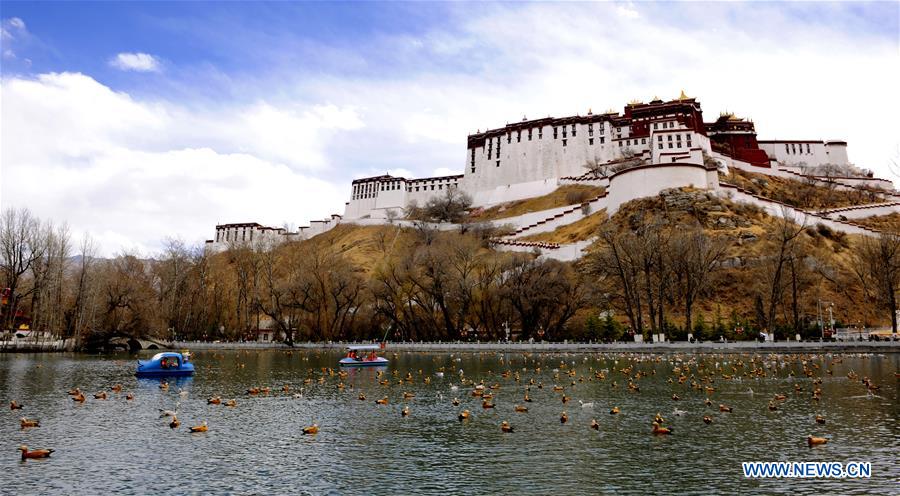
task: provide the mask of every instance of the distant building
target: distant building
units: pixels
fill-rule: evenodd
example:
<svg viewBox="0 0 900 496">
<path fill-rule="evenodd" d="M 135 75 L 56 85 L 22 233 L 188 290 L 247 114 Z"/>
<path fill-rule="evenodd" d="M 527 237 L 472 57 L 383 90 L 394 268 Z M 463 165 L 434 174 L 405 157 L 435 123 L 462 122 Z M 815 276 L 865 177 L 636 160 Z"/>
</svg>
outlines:
<svg viewBox="0 0 900 496">
<path fill-rule="evenodd" d="M 779 165 L 792 166 L 804 165 L 812 167 L 828 164 L 849 164 L 845 141 L 757 141 L 754 122 L 724 113 L 714 122 L 704 122 L 700 102 L 682 93 L 678 99 L 665 101 L 655 98 L 648 103 L 634 101 L 625 106 L 622 114 L 612 111 L 560 118 L 523 119 L 519 122 L 468 136 L 462 175 L 414 179 L 384 175 L 354 180 L 352 184 L 350 200 L 345 207 L 345 219 L 384 218 L 389 210 L 402 211 L 412 200 L 420 204 L 450 188 L 458 188 L 472 197 L 475 206 L 485 206 L 547 194 L 562 184 L 576 182 L 604 184 L 587 176 L 586 162 L 613 163 L 628 158 L 645 165 L 662 165 L 676 163 L 704 164 L 704 154 L 725 166 L 735 165 L 767 174 Z"/>
</svg>

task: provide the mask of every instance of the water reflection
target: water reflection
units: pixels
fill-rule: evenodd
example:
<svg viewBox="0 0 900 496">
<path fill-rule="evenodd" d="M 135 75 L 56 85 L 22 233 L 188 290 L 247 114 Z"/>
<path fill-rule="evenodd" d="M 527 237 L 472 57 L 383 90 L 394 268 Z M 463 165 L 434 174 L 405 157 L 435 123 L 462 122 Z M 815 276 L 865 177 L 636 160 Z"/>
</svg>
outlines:
<svg viewBox="0 0 900 496">
<path fill-rule="evenodd" d="M 813 357 L 805 363 L 814 376 L 805 377 L 803 361 L 779 356 L 764 356 L 756 363 L 767 375 L 749 378 L 750 356 L 706 356 L 693 363 L 691 357 L 599 355 L 463 354 L 391 354 L 389 368 L 350 368 L 340 377 L 337 352 L 215 352 L 195 353 L 195 377 L 168 378 L 169 390 L 159 389 L 160 379 L 134 379 L 134 360 L 125 356 L 47 355 L 0 355 L 0 393 L 26 405 L 0 422 L 0 467 L 7 475 L 4 489 L 14 493 L 99 491 L 128 493 L 193 492 L 349 494 L 355 492 L 484 494 L 488 492 L 585 494 L 619 492 L 709 494 L 710 490 L 748 493 L 894 493 L 900 476 L 897 386 L 898 355 L 847 357 L 835 364 L 830 357 Z M 739 469 L 741 460 L 873 461 L 872 480 L 744 480 Z M 56 448 L 52 460 L 20 463 L 16 446 Z M 497 408 L 485 409 L 462 380 L 484 381 Z M 650 421 L 660 412 L 675 435 L 651 436 Z M 809 433 L 829 437 L 828 445 L 811 449 L 803 441 Z M 712 393 L 690 387 L 690 381 L 712 374 Z M 159 410 L 177 410 L 182 427 L 172 430 Z M 873 396 L 859 381 L 846 377 L 851 371 L 881 386 Z M 21 415 L 41 419 L 41 428 L 22 430 L 17 424 Z M 89 396 L 84 404 L 71 401 L 65 393 L 77 385 Z M 529 413 L 515 413 L 531 380 Z M 237 406 L 207 405 L 207 397 L 235 398 Z M 691 378 L 679 385 L 673 370 L 687 363 Z M 209 433 L 188 435 L 187 427 L 208 421 Z M 766 407 L 776 393 L 788 397 L 775 412 Z M 321 429 L 317 436 L 304 436 L 299 429 L 316 422 Z M 498 427 L 506 419 L 516 428 L 515 434 L 503 434 Z M 563 405 L 554 384 L 562 385 L 572 400 Z M 456 413 L 465 408 L 473 413 L 468 421 L 458 422 Z M 268 386 L 270 394 L 247 395 L 247 389 Z M 107 390 L 109 400 L 94 400 L 90 393 Z M 732 406 L 733 413 L 718 412 L 719 402 Z M 817 413 L 828 419 L 823 426 L 812 421 Z M 565 425 L 557 420 L 563 410 L 571 417 Z M 640 393 L 627 388 L 629 379 L 639 384 Z M 589 429 L 591 418 L 600 422 L 599 432 Z M 118 382 L 125 386 L 121 394 L 109 391 Z M 816 387 L 822 390 L 820 401 L 810 399 Z M 376 405 L 375 399 L 389 396 L 388 405 Z M 607 413 L 613 405 L 621 409 L 619 416 Z M 410 407 L 410 417 L 400 416 L 404 406 Z M 703 424 L 702 416 L 713 417 L 713 424 Z M 714 407 L 703 404 L 708 395 Z M 595 407 L 582 408 L 580 400 Z"/>
</svg>

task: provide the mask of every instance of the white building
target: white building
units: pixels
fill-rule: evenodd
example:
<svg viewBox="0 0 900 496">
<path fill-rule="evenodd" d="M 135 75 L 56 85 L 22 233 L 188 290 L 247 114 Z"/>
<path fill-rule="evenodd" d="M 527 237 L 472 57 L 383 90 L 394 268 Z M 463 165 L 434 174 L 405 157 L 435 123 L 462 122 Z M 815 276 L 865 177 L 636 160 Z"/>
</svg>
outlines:
<svg viewBox="0 0 900 496">
<path fill-rule="evenodd" d="M 305 239 L 328 230 L 341 221 L 378 220 L 401 214 L 412 201 L 420 205 L 452 188 L 457 188 L 471 196 L 476 208 L 548 194 L 563 184 L 586 184 L 606 186 L 608 197 L 602 202 L 611 214 L 621 203 L 669 188 L 689 186 L 719 190 L 716 167 L 735 167 L 764 174 L 793 177 L 809 173 L 799 166 L 815 167 L 827 164 L 849 165 L 845 141 L 758 141 L 754 123 L 725 112 L 712 122 L 704 122 L 700 102 L 681 93 L 679 98 L 667 102 L 656 98 L 648 103 L 634 101 L 625 106 L 622 114 L 612 111 L 560 118 L 523 119 L 519 122 L 468 136 L 460 175 L 415 179 L 383 175 L 353 180 L 343 216 L 334 216 L 293 233 L 254 224 L 227 224 L 216 227 L 216 239 L 206 242 L 220 250 L 230 243 L 252 242 L 256 239 L 273 240 Z M 633 174 L 599 177 L 586 168 L 587 163 L 614 165 L 627 160 L 629 167 L 642 168 Z M 860 175 L 837 179 L 845 187 L 872 186 L 893 190 L 890 181 Z"/>
</svg>

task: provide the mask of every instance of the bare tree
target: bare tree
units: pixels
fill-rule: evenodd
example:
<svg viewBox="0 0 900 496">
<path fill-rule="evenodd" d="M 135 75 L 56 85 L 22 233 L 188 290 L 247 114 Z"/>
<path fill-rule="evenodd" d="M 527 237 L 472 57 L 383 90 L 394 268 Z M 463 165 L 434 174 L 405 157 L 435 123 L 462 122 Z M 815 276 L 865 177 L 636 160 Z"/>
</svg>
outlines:
<svg viewBox="0 0 900 496">
<path fill-rule="evenodd" d="M 762 316 L 765 320 L 759 324 L 763 327 L 774 330 L 778 305 L 782 302 L 785 289 L 785 267 L 795 255 L 799 237 L 805 230 L 805 217 L 801 219 L 795 219 L 788 207 L 782 207 L 781 215 L 777 220 L 776 226 L 766 236 L 772 254 L 764 260 L 760 267 L 766 300 L 764 302 L 761 293 L 757 299 L 763 307 Z"/>
<path fill-rule="evenodd" d="M 693 324 L 692 315 L 693 306 L 697 299 L 708 287 L 713 275 L 727 249 L 729 244 L 727 239 L 722 237 L 710 238 L 698 225 L 688 230 L 680 230 L 673 236 L 670 253 L 671 264 L 675 278 L 675 283 L 684 305 L 684 313 L 686 321 L 686 329 L 691 329 Z"/>
<path fill-rule="evenodd" d="M 864 237 L 855 255 L 855 265 L 854 269 L 867 295 L 874 300 L 883 311 L 890 313 L 891 319 L 892 332 L 896 334 L 898 329 L 897 310 L 897 291 L 900 286 L 900 236 L 889 233 L 882 233 L 876 238 Z"/>
<path fill-rule="evenodd" d="M 44 255 L 46 248 L 46 244 L 42 242 L 40 230 L 40 221 L 32 215 L 28 209 L 15 210 L 7 207 L 0 218 L 0 257 L 2 257 L 2 273 L 4 282 L 9 294 L 7 305 L 3 312 L 2 327 L 8 329 L 13 327 L 17 310 L 21 301 L 33 292 L 34 287 L 23 287 L 23 277 Z"/>
</svg>

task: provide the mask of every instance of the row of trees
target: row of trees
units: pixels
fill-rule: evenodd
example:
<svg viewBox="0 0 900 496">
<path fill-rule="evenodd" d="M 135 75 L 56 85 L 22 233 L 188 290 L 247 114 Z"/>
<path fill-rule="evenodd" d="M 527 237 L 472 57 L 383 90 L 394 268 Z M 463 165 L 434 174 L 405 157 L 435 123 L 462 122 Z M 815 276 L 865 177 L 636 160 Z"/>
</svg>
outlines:
<svg viewBox="0 0 900 496">
<path fill-rule="evenodd" d="M 885 320 L 889 314 L 896 329 L 897 290 L 900 286 L 900 237 L 892 235 L 860 239 L 844 267 L 817 250 L 816 238 L 837 236 L 822 226 L 804 226 L 786 218 L 774 219 L 759 243 L 759 255 L 738 267 L 729 262 L 735 239 L 711 234 L 700 226 L 677 223 L 657 210 L 641 211 L 628 217 L 628 225 L 606 222 L 589 254 L 577 263 L 564 263 L 524 253 L 496 252 L 487 246 L 485 233 L 477 230 L 440 232 L 422 224 L 414 228 L 379 226 L 374 249 L 362 260 L 324 238 L 278 245 L 235 245 L 218 254 L 169 239 L 154 258 L 125 252 L 110 259 L 98 258 L 90 237 L 73 244 L 66 227 L 43 222 L 26 210 L 5 210 L 0 225 L 3 288 L 7 288 L 1 311 L 4 330 L 29 321 L 32 329 L 75 338 L 86 345 L 99 345 L 114 336 L 157 336 L 169 339 L 253 339 L 256 328 L 271 327 L 283 333 L 286 340 L 338 340 L 391 338 L 397 340 L 503 339 L 509 333 L 516 339 L 616 339 L 630 330 L 673 333 L 707 328 L 696 308 L 717 305 L 749 309 L 739 319 L 759 329 L 797 331 L 807 327 L 823 287 L 844 295 L 847 306 L 876 306 Z M 719 318 L 713 328 L 723 327 Z"/>
</svg>

